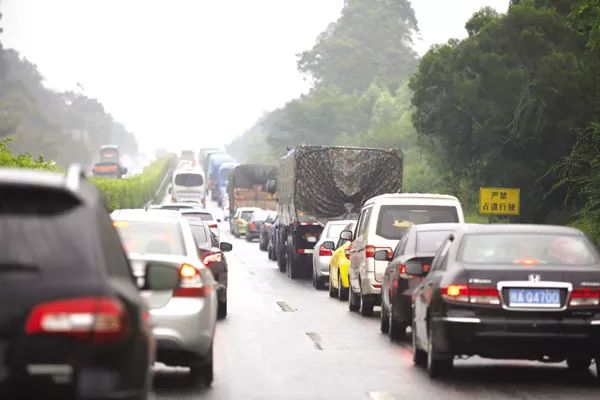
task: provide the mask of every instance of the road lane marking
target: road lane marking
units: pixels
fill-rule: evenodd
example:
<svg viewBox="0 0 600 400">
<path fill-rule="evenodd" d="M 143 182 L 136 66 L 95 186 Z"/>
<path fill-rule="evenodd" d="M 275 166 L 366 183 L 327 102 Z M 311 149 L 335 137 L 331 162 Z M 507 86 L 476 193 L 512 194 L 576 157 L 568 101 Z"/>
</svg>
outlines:
<svg viewBox="0 0 600 400">
<path fill-rule="evenodd" d="M 284 301 L 279 301 L 275 303 L 285 312 L 293 312 L 297 311 L 296 309 L 292 307 Z"/>
<path fill-rule="evenodd" d="M 322 344 L 322 340 L 321 336 L 317 333 L 313 332 L 306 332 L 306 334 L 311 340 L 314 344 L 315 348 L 316 348 L 319 350 L 324 350 L 324 348 Z"/>
</svg>

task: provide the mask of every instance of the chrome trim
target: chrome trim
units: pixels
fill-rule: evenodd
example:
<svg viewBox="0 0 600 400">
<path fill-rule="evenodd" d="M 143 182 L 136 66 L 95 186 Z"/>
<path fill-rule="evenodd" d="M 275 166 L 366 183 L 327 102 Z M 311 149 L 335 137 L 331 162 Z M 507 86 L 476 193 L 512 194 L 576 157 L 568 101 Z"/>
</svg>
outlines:
<svg viewBox="0 0 600 400">
<path fill-rule="evenodd" d="M 581 282 L 580 286 L 581 285 L 583 287 L 600 287 L 600 282 Z"/>
<path fill-rule="evenodd" d="M 469 281 L 469 283 L 478 284 L 488 284 L 492 283 L 492 280 L 490 279 L 484 279 L 474 278 L 470 278 Z"/>
<path fill-rule="evenodd" d="M 589 324 L 594 325 L 599 325 L 600 327 L 600 320 L 593 320 L 589 322 L 591 323 Z"/>
<path fill-rule="evenodd" d="M 503 309 L 513 311 L 541 311 L 552 312 L 563 311 L 567 309 L 571 299 L 571 294 L 574 286 L 568 282 L 546 281 L 538 281 L 534 282 L 530 281 L 501 281 L 497 283 L 497 287 L 501 303 Z M 567 295 L 563 306 L 555 308 L 546 306 L 531 307 L 525 306 L 510 307 L 506 302 L 503 296 L 503 288 L 531 288 L 548 289 L 546 288 L 555 289 L 567 289 Z"/>
<path fill-rule="evenodd" d="M 461 317 L 445 317 L 444 316 L 443 321 L 447 322 L 466 323 L 481 323 L 481 319 L 477 318 Z"/>
</svg>

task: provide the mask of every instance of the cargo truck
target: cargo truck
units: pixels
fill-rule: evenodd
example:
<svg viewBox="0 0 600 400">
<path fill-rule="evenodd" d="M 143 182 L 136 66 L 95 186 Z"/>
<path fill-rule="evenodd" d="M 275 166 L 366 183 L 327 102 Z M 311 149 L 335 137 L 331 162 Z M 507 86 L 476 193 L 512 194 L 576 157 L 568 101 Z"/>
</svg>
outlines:
<svg viewBox="0 0 600 400">
<path fill-rule="evenodd" d="M 293 279 L 303 276 L 309 277 L 312 272 L 312 253 L 325 224 L 331 220 L 356 219 L 363 203 L 372 197 L 386 193 L 400 192 L 402 188 L 403 168 L 403 156 L 399 150 L 388 150 L 365 148 L 304 145 L 291 150 L 286 156 L 281 159 L 276 179 L 269 182 L 268 186 L 269 192 L 277 191 L 279 227 L 277 231 L 276 248 L 279 269 Z"/>
<path fill-rule="evenodd" d="M 119 147 L 115 145 L 105 145 L 100 148 L 100 160 L 93 167 L 93 172 L 94 176 L 109 178 L 115 178 L 120 179 L 127 173 L 127 169 L 121 165 Z"/>
</svg>

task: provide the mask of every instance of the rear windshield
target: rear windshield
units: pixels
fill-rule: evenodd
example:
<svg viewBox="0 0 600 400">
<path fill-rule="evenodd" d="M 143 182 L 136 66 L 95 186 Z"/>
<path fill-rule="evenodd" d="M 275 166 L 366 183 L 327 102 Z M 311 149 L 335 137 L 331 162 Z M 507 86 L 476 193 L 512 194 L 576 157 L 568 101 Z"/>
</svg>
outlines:
<svg viewBox="0 0 600 400">
<path fill-rule="evenodd" d="M 249 222 L 252 218 L 254 211 L 242 211 L 241 214 L 240 218 L 245 221 Z"/>
<path fill-rule="evenodd" d="M 195 156 L 193 151 L 182 151 L 180 159 L 190 160 L 194 161 Z"/>
<path fill-rule="evenodd" d="M 195 240 L 198 245 L 209 243 L 209 240 L 206 231 L 205 227 L 202 225 L 191 225 L 192 232 Z"/>
<path fill-rule="evenodd" d="M 336 223 L 334 224 L 329 224 L 327 229 L 326 236 L 328 238 L 333 238 L 338 239 L 341 233 L 345 228 L 348 225 L 345 223 Z"/>
<path fill-rule="evenodd" d="M 191 213 L 192 212 L 187 212 L 183 214 L 184 217 L 190 219 L 198 219 L 204 221 L 212 221 L 213 219 L 212 215 L 210 213 L 202 212 L 197 212 Z"/>
<path fill-rule="evenodd" d="M 579 236 L 550 234 L 515 234 L 504 233 L 500 234 L 466 234 L 462 241 L 459 259 L 467 263 L 511 264 L 534 265 L 542 264 L 561 265 L 588 265 L 597 263 L 597 255 L 585 239 Z"/>
<path fill-rule="evenodd" d="M 178 186 L 194 187 L 203 185 L 204 181 L 201 174 L 189 173 L 184 173 L 176 175 L 175 180 L 175 184 Z"/>
<path fill-rule="evenodd" d="M 160 209 L 165 210 L 175 210 L 175 211 L 192 209 L 195 208 L 193 205 L 184 205 L 180 204 L 178 205 L 164 205 L 160 206 Z"/>
<path fill-rule="evenodd" d="M 120 234 L 125 250 L 129 253 L 145 254 L 186 255 L 181 229 L 178 223 L 174 222 L 123 221 L 115 221 L 114 224 Z"/>
<path fill-rule="evenodd" d="M 297 248 L 312 249 L 318 241 L 323 230 L 323 227 L 318 225 L 314 225 L 312 226 L 304 226 L 298 229 L 300 233 L 297 237 L 298 239 Z"/>
<path fill-rule="evenodd" d="M 424 231 L 417 233 L 416 249 L 418 253 L 430 253 L 435 254 L 441 244 L 453 231 Z"/>
<path fill-rule="evenodd" d="M 71 276 L 89 275 L 91 270 L 100 263 L 102 259 L 99 253 L 100 239 L 96 234 L 97 230 L 88 228 L 98 223 L 94 215 L 69 196 L 61 193 L 42 190 L 29 190 L 22 187 L 15 190 L 0 189 L 0 251 L 0 271 L 15 270 L 41 271 L 63 276 L 67 274 Z"/>
<path fill-rule="evenodd" d="M 453 223 L 458 222 L 458 215 L 456 207 L 450 206 L 431 206 L 409 205 L 389 205 L 381 207 L 377 223 L 376 234 L 387 239 L 394 240 L 399 240 L 410 225 L 433 223 Z"/>
</svg>

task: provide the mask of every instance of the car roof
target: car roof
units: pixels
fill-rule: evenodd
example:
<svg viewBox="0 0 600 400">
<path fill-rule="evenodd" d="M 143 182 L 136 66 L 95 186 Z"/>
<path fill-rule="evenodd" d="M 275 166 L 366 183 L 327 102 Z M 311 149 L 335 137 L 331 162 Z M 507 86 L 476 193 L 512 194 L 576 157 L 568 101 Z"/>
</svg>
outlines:
<svg viewBox="0 0 600 400">
<path fill-rule="evenodd" d="M 445 194 L 419 193 L 389 193 L 373 197 L 364 204 L 369 204 L 380 201 L 391 200 L 441 200 L 454 201 L 459 202 L 457 197 Z"/>
<path fill-rule="evenodd" d="M 187 208 L 190 210 L 205 210 L 205 208 L 199 204 L 192 202 L 180 202 L 176 203 L 170 203 L 162 204 L 158 206 L 158 209 L 167 209 L 170 207 L 182 207 Z"/>
<path fill-rule="evenodd" d="M 201 168 L 197 167 L 180 167 L 175 170 L 174 175 L 183 174 L 198 174 L 203 175 L 203 172 Z"/>
<path fill-rule="evenodd" d="M 466 224 L 458 223 L 431 223 L 429 224 L 421 224 L 413 225 L 413 229 L 414 229 L 418 232 L 436 231 L 445 230 L 454 230 Z"/>
<path fill-rule="evenodd" d="M 110 217 L 114 220 L 121 220 L 145 222 L 166 222 L 175 223 L 181 221 L 181 217 L 178 212 L 169 210 L 157 210 L 149 209 L 151 210 L 139 209 L 120 209 L 112 212 Z"/>
<path fill-rule="evenodd" d="M 213 215 L 213 212 L 210 211 L 202 208 L 189 208 L 185 209 L 179 210 L 179 213 L 182 214 L 196 214 L 200 213 Z"/>
<path fill-rule="evenodd" d="M 331 224 L 338 224 L 347 226 L 348 225 L 352 223 L 358 221 L 355 219 L 350 219 L 346 220 L 329 220 L 325 226 L 327 226 Z"/>
<path fill-rule="evenodd" d="M 533 224 L 466 224 L 463 224 L 456 230 L 465 234 L 478 233 L 484 234 L 487 233 L 528 233 L 533 234 L 537 233 L 546 234 L 557 234 L 578 235 L 582 235 L 581 231 L 575 228 L 564 226 Z"/>
</svg>

